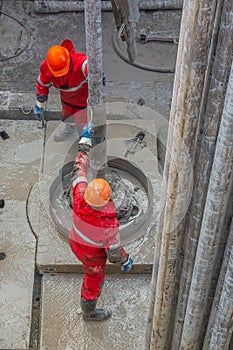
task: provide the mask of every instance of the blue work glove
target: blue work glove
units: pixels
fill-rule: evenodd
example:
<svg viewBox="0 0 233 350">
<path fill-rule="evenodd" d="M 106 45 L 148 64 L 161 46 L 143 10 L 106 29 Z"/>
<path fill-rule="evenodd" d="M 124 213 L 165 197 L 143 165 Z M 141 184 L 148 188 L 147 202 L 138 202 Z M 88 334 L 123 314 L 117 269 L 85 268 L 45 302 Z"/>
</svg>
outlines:
<svg viewBox="0 0 233 350">
<path fill-rule="evenodd" d="M 41 121 L 43 119 L 44 111 L 44 103 L 42 103 L 38 101 L 36 101 L 34 108 L 34 114 L 36 119 Z"/>
<path fill-rule="evenodd" d="M 122 263 L 121 269 L 123 272 L 127 272 L 131 269 L 133 264 L 133 260 L 132 257 L 128 256 L 128 257 L 127 261 L 123 264 Z"/>
<path fill-rule="evenodd" d="M 95 125 L 91 122 L 89 122 L 89 123 L 85 125 L 82 131 L 82 137 L 87 138 L 89 138 L 90 139 L 94 132 L 94 127 Z"/>
<path fill-rule="evenodd" d="M 83 152 L 84 154 L 88 154 L 92 146 L 92 141 L 91 136 L 93 135 L 94 131 L 93 126 L 94 128 L 94 124 L 90 122 L 89 123 L 85 125 L 82 131 L 82 135 L 80 141 L 79 140 L 78 152 Z"/>
</svg>

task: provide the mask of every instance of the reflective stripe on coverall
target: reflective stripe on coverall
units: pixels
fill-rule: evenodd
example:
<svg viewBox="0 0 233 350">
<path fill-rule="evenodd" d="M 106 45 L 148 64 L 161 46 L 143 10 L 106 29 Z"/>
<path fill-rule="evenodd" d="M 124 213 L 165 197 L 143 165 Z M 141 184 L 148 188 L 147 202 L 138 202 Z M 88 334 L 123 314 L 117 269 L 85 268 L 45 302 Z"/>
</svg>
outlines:
<svg viewBox="0 0 233 350">
<path fill-rule="evenodd" d="M 65 46 L 70 53 L 70 67 L 68 72 L 66 75 L 59 77 L 54 77 L 48 67 L 46 58 L 41 64 L 39 76 L 37 80 L 36 91 L 38 97 L 48 97 L 50 87 L 52 86 L 60 91 L 60 95 L 62 107 L 62 114 L 63 120 L 69 117 L 73 116 L 74 120 L 77 125 L 85 125 L 87 121 L 87 115 L 86 111 L 88 94 L 88 84 L 87 79 L 88 71 L 87 56 L 83 53 L 76 52 L 73 43 L 69 39 L 65 39 L 61 44 L 61 46 Z"/>
<path fill-rule="evenodd" d="M 72 187 L 73 199 L 73 220 L 74 224 L 69 235 L 69 243 L 72 250 L 78 259 L 83 263 L 84 269 L 84 275 L 81 292 L 81 296 L 86 300 L 92 300 L 97 298 L 100 294 L 102 286 L 104 282 L 107 256 L 106 251 L 118 247 L 120 248 L 120 254 L 123 260 L 127 260 L 127 254 L 124 249 L 120 244 L 119 238 L 119 224 L 116 218 L 116 213 L 114 204 L 111 200 L 103 207 L 96 210 L 89 206 L 85 201 L 83 195 L 87 186 L 87 183 L 82 175 L 79 181 L 75 180 Z M 95 245 L 89 242 L 95 242 Z M 89 240 L 89 241 L 85 239 L 86 236 Z M 81 231 L 81 235 L 77 234 Z M 99 245 L 103 245 L 102 249 Z"/>
</svg>

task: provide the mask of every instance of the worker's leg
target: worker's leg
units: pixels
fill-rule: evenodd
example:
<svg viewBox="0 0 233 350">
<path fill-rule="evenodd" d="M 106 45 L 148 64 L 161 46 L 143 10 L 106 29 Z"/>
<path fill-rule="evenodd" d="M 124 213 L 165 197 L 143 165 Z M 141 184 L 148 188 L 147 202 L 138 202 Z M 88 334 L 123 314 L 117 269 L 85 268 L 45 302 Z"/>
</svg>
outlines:
<svg viewBox="0 0 233 350">
<path fill-rule="evenodd" d="M 84 125 L 82 123 L 80 124 L 77 123 L 78 119 L 77 115 L 79 114 L 79 109 L 74 108 L 74 107 L 66 105 L 67 104 L 62 103 L 62 121 L 64 124 L 64 128 L 55 133 L 54 138 L 56 142 L 64 141 L 68 139 L 72 136 L 81 136 L 82 130 Z M 84 114 L 83 110 L 80 110 L 80 114 Z M 86 109 L 84 109 L 84 110 L 86 114 Z"/>
<path fill-rule="evenodd" d="M 90 267 L 89 259 L 84 258 L 84 277 L 82 286 L 81 297 L 81 307 L 83 312 L 83 316 L 84 320 L 92 320 L 101 321 L 107 319 L 111 317 L 111 311 L 96 308 L 98 298 L 101 292 L 102 287 L 104 283 L 106 263 L 106 259 L 104 264 L 94 264 L 92 263 Z M 85 265 L 86 262 L 89 265 Z"/>
<path fill-rule="evenodd" d="M 97 299 L 100 295 L 102 288 L 104 284 L 105 275 L 106 263 L 106 259 L 103 259 L 102 263 L 90 263 L 89 259 L 88 258 L 90 257 L 84 257 L 83 262 L 84 270 L 84 274 L 81 293 L 82 298 L 86 300 L 92 300 Z"/>
<path fill-rule="evenodd" d="M 111 316 L 111 312 L 103 309 L 97 309 L 96 306 L 102 287 L 104 283 L 105 275 L 106 261 L 107 257 L 104 249 L 97 248 L 84 246 L 79 244 L 73 240 L 69 239 L 69 243 L 72 250 L 78 259 L 83 263 L 84 269 L 84 274 L 81 292 L 81 307 L 83 312 L 83 316 L 84 320 L 92 320 L 101 321 L 106 319 Z"/>
<path fill-rule="evenodd" d="M 106 310 L 98 308 L 96 308 L 97 303 L 98 299 L 90 300 L 84 300 L 82 297 L 80 303 L 83 314 L 83 317 L 85 321 L 102 321 L 107 319 L 111 317 L 112 314 L 110 310 Z"/>
</svg>

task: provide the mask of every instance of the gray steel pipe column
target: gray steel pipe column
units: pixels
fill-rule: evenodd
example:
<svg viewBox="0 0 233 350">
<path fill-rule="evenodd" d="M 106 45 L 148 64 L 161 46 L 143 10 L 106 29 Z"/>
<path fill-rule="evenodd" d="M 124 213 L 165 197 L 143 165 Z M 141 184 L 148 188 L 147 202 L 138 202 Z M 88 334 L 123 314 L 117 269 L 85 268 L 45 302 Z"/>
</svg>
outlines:
<svg viewBox="0 0 233 350">
<path fill-rule="evenodd" d="M 84 0 L 85 20 L 86 46 L 86 53 L 88 57 L 88 120 L 93 122 L 96 126 L 93 138 L 93 144 L 97 145 L 91 154 L 91 166 L 95 171 L 105 164 L 107 160 L 106 153 L 106 143 L 104 142 L 106 131 L 106 116 L 104 103 L 103 80 L 102 46 L 102 37 L 101 14 L 101 0 Z"/>
<path fill-rule="evenodd" d="M 151 310 L 148 329 L 152 328 L 150 343 L 147 349 L 154 350 L 160 349 L 164 350 L 195 349 L 191 347 L 179 347 L 182 330 L 180 326 L 172 340 L 173 327 L 177 301 L 177 291 L 183 252 L 182 248 L 184 241 L 188 210 L 193 191 L 192 186 L 192 165 L 196 144 L 196 138 L 199 132 L 198 125 L 198 120 L 202 103 L 202 93 L 209 62 L 209 50 L 212 36 L 217 0 L 200 0 L 196 1 L 190 0 L 184 0 L 181 26 L 172 101 L 164 170 L 161 207 L 161 212 L 156 239 L 156 244 L 152 282 L 152 291 L 155 295 L 151 299 Z M 187 295 L 182 295 L 183 300 Z"/>
</svg>

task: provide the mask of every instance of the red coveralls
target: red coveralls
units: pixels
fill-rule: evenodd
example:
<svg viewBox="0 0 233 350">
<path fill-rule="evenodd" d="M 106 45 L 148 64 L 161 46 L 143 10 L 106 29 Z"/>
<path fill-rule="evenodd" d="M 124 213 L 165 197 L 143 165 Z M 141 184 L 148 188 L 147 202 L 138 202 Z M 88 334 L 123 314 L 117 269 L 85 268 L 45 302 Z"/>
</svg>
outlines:
<svg viewBox="0 0 233 350">
<path fill-rule="evenodd" d="M 70 67 L 68 72 L 66 75 L 59 77 L 54 77 L 47 65 L 47 59 L 44 60 L 40 68 L 40 73 L 37 79 L 36 91 L 38 100 L 43 103 L 47 99 L 49 92 L 49 88 L 53 86 L 60 91 L 60 95 L 62 107 L 62 114 L 63 120 L 71 116 L 74 116 L 74 120 L 77 125 L 84 126 L 87 122 L 87 115 L 86 111 L 88 94 L 88 84 L 87 79 L 88 71 L 87 56 L 83 53 L 77 53 L 71 40 L 66 39 L 60 44 L 63 46 L 70 52 Z"/>
<path fill-rule="evenodd" d="M 83 167 L 78 170 L 79 177 L 73 182 L 72 190 L 73 198 L 73 225 L 69 237 L 69 243 L 72 250 L 79 260 L 83 263 L 84 269 L 84 275 L 81 293 L 82 298 L 86 300 L 92 300 L 97 299 L 101 292 L 101 288 L 104 282 L 107 256 L 106 252 L 118 248 L 121 256 L 121 261 L 127 261 L 128 255 L 119 242 L 119 224 L 117 218 L 114 204 L 111 200 L 103 207 L 98 210 L 91 207 L 85 202 L 83 195 L 87 186 L 86 178 L 87 169 Z"/>
</svg>

